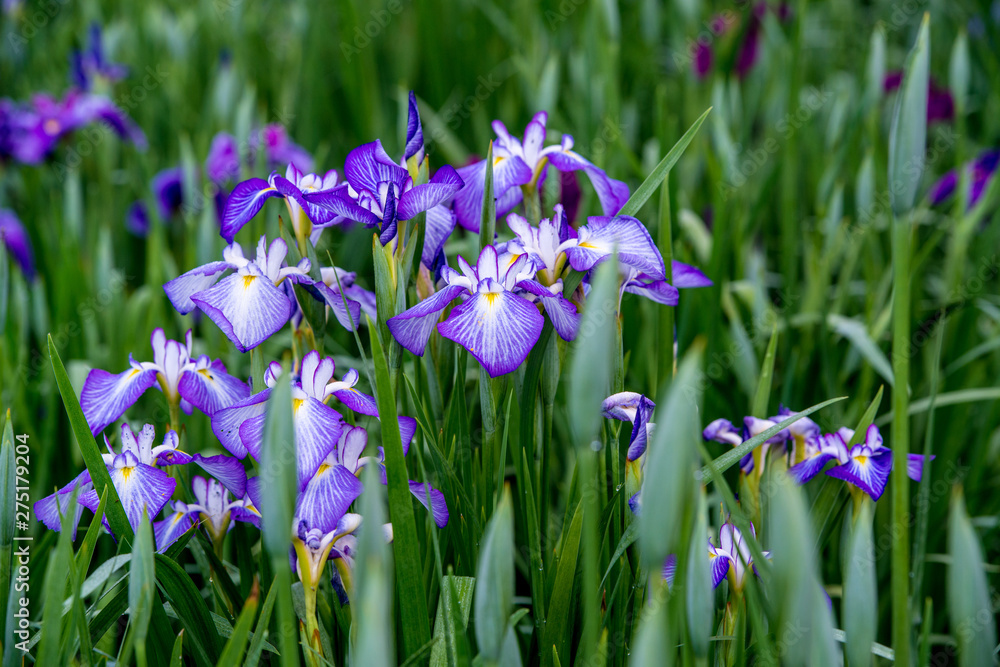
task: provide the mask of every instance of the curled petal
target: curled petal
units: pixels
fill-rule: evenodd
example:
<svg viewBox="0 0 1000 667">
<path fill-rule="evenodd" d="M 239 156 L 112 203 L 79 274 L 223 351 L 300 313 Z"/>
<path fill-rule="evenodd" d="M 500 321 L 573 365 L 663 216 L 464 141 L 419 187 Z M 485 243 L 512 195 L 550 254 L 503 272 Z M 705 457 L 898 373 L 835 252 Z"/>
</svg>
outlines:
<svg viewBox="0 0 1000 667">
<path fill-rule="evenodd" d="M 92 370 L 88 375 L 81 393 L 81 406 L 94 435 L 100 432 L 124 414 L 127 409 L 133 405 L 144 392 L 156 383 L 157 373 L 155 369 L 141 370 L 137 368 L 132 368 L 115 375 L 99 369 Z"/>
<path fill-rule="evenodd" d="M 210 416 L 220 409 L 234 404 L 250 395 L 250 386 L 238 378 L 228 374 L 224 365 L 220 360 L 216 360 L 203 368 L 189 370 L 184 372 L 178 385 L 179 395 L 206 414 Z"/>
<path fill-rule="evenodd" d="M 399 200 L 397 215 L 400 220 L 409 220 L 417 214 L 426 211 L 447 201 L 463 186 L 464 182 L 452 166 L 445 165 L 437 170 L 433 178 L 426 184 L 416 186 L 402 194 Z"/>
<path fill-rule="evenodd" d="M 222 274 L 232 267 L 227 261 L 217 261 L 193 269 L 164 284 L 163 288 L 168 298 L 180 314 L 188 314 L 196 308 L 196 304 L 191 300 L 191 296 L 214 285 Z"/>
<path fill-rule="evenodd" d="M 207 473 L 219 481 L 237 498 L 243 497 L 246 493 L 247 477 L 242 463 L 237 459 L 224 454 L 207 457 L 195 453 L 190 460 L 200 467 Z"/>
<path fill-rule="evenodd" d="M 228 451 L 239 458 L 245 457 L 248 453 L 240 438 L 240 426 L 249 419 L 264 415 L 266 410 L 266 402 L 270 394 L 270 389 L 266 389 L 229 407 L 221 409 L 211 416 L 212 429 L 214 434 Z"/>
<path fill-rule="evenodd" d="M 628 186 L 623 182 L 611 178 L 601 169 L 572 150 L 563 150 L 548 154 L 550 163 L 559 171 L 566 172 L 584 170 L 594 187 L 605 215 L 615 215 L 629 199 L 630 194 Z"/>
<path fill-rule="evenodd" d="M 238 184 L 233 190 L 228 197 L 221 225 L 221 235 L 227 242 L 232 243 L 236 235 L 244 225 L 260 211 L 267 199 L 283 195 L 264 179 L 252 178 Z"/>
<path fill-rule="evenodd" d="M 443 528 L 447 525 L 449 518 L 449 513 L 444 495 L 441 491 L 431 488 L 429 492 L 430 496 L 430 507 L 428 507 L 428 485 L 413 481 L 409 481 L 409 487 L 411 492 L 423 506 L 431 511 L 435 523 L 439 528 Z"/>
<path fill-rule="evenodd" d="M 351 151 L 346 158 L 344 171 L 346 179 L 356 191 L 367 190 L 374 193 L 379 191 L 379 184 L 388 183 L 396 185 L 397 191 L 401 191 L 404 184 L 409 177 L 408 171 L 397 164 L 390 158 L 383 148 L 380 141 L 376 141 L 359 146 Z"/>
<path fill-rule="evenodd" d="M 418 356 L 422 356 L 435 324 L 441 312 L 454 300 L 466 291 L 464 287 L 457 285 L 449 285 L 400 314 L 388 320 L 387 325 L 394 337 L 404 348 Z"/>
</svg>

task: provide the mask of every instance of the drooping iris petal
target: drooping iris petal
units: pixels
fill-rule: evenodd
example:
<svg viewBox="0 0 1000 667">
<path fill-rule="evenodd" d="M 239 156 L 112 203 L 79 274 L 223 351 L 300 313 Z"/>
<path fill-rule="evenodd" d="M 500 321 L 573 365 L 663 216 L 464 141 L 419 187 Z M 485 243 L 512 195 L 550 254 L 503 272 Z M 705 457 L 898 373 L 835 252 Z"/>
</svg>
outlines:
<svg viewBox="0 0 1000 667">
<path fill-rule="evenodd" d="M 544 324 L 544 319 L 535 307 L 528 301 L 497 286 L 490 291 L 478 293 L 454 309 L 446 320 L 437 326 L 441 335 L 465 347 L 483 366 L 493 378 L 516 370 L 523 362 L 538 339 Z"/>
<path fill-rule="evenodd" d="M 157 468 L 141 463 L 135 465 L 108 469 L 123 507 L 133 529 L 137 529 L 142 518 L 144 508 L 150 520 L 156 517 L 169 500 L 176 486 L 176 480 Z"/>
<path fill-rule="evenodd" d="M 460 285 L 447 285 L 439 291 L 398 315 L 389 319 L 386 324 L 396 340 L 407 350 L 419 356 L 423 355 L 425 348 L 440 314 L 451 302 L 467 291 Z"/>
<path fill-rule="evenodd" d="M 605 215 L 615 215 L 628 200 L 630 195 L 628 186 L 623 182 L 608 177 L 606 173 L 588 160 L 571 150 L 562 150 L 548 154 L 549 162 L 559 171 L 564 172 L 582 170 L 588 175 L 595 189 Z"/>
<path fill-rule="evenodd" d="M 319 208 L 333 215 L 362 224 L 367 227 L 375 227 L 381 222 L 375 214 L 359 205 L 342 189 L 335 189 L 329 191 L 305 193 L 304 198 L 310 204 L 310 208 Z"/>
<path fill-rule="evenodd" d="M 662 280 L 647 282 L 639 280 L 630 280 L 623 287 L 623 291 L 643 296 L 657 303 L 670 306 L 676 306 L 679 301 L 679 293 L 676 288 Z"/>
<path fill-rule="evenodd" d="M 93 369 L 88 375 L 81 393 L 81 406 L 94 435 L 99 433 L 116 420 L 130 407 L 135 403 L 142 394 L 156 383 L 157 373 L 155 369 L 141 370 L 134 367 L 116 375 L 100 369 Z"/>
<path fill-rule="evenodd" d="M 373 193 L 379 192 L 379 184 L 384 183 L 394 184 L 399 192 L 409 175 L 407 170 L 401 167 L 392 160 L 385 151 L 378 139 L 377 140 L 354 148 L 346 157 L 344 173 L 347 180 L 355 190 L 359 191 L 363 189 Z"/>
<path fill-rule="evenodd" d="M 550 319 L 554 328 L 561 338 L 567 341 L 573 341 L 579 325 L 580 317 L 576 305 L 564 297 L 561 293 L 555 294 L 543 285 L 535 280 L 522 280 L 517 283 L 517 287 L 522 289 L 538 297 Z"/>
<path fill-rule="evenodd" d="M 250 395 L 250 387 L 240 379 L 227 373 L 224 363 L 219 359 L 204 367 L 184 372 L 178 385 L 179 395 L 206 414 L 210 416 L 220 409 L 230 406 Z"/>
<path fill-rule="evenodd" d="M 238 458 L 244 458 L 248 453 L 240 438 L 240 426 L 249 419 L 264 415 L 266 410 L 266 402 L 270 394 L 271 389 L 266 389 L 227 408 L 223 408 L 211 416 L 212 429 L 214 434 L 228 451 Z"/>
<path fill-rule="evenodd" d="M 711 565 L 713 586 L 716 587 L 725 579 L 729 571 L 732 561 L 728 556 L 712 551 L 709 555 Z"/>
<path fill-rule="evenodd" d="M 925 456 L 918 454 L 908 453 L 907 472 L 908 477 L 914 481 L 921 482 L 925 464 Z M 930 456 L 931 461 L 936 458 L 934 454 Z"/>
<path fill-rule="evenodd" d="M 663 280 L 665 276 L 665 269 L 662 257 L 645 227 L 638 219 L 628 216 L 593 216 L 588 219 L 588 224 L 579 230 L 579 244 L 566 249 L 567 258 L 573 269 L 580 271 L 588 271 L 601 261 L 610 256 L 613 250 L 617 247 L 619 263 L 634 268 L 655 280 Z"/>
<path fill-rule="evenodd" d="M 62 529 L 61 517 L 68 519 L 71 527 L 71 538 L 75 540 L 78 526 L 85 506 L 79 502 L 83 493 L 93 488 L 89 472 L 85 469 L 83 472 L 55 493 L 36 502 L 33 507 L 36 518 L 51 530 L 58 531 Z M 66 517 L 72 494 L 75 488 L 79 488 L 76 510 L 74 516 Z"/>
<path fill-rule="evenodd" d="M 393 188 L 389 187 L 386 190 L 384 203 L 381 229 L 379 233 L 379 238 L 380 242 L 384 247 L 397 236 L 398 223 L 397 206 L 398 202 Z"/>
<path fill-rule="evenodd" d="M 426 211 L 447 201 L 463 186 L 464 182 L 453 167 L 446 165 L 438 169 L 428 183 L 416 186 L 403 193 L 398 202 L 397 215 L 400 220 L 409 220 L 417 214 Z"/>
<path fill-rule="evenodd" d="M 247 478 L 243 465 L 238 459 L 224 454 L 206 457 L 199 454 L 195 454 L 191 456 L 191 462 L 199 466 L 207 473 L 216 479 L 222 484 L 237 498 L 244 496 L 246 492 Z"/>
<path fill-rule="evenodd" d="M 454 208 L 459 223 L 469 231 L 478 232 L 480 227 L 485 184 L 486 162 L 484 160 L 457 170 L 458 175 L 465 184 L 455 195 Z M 509 157 L 495 156 L 493 172 L 494 184 L 494 192 L 497 199 L 496 211 L 497 217 L 505 215 L 520 201 L 521 192 L 518 186 L 529 183 L 534 175 L 532 169 L 522 158 L 515 156 Z"/>
<path fill-rule="evenodd" d="M 408 118 L 406 138 L 406 144 L 404 150 L 404 163 L 411 157 L 416 156 L 418 162 L 422 161 L 424 146 L 422 128 L 419 115 L 419 110 L 414 92 L 410 90 L 408 102 Z"/>
<path fill-rule="evenodd" d="M 650 430 L 653 425 L 651 422 L 652 414 L 655 404 L 649 399 L 644 396 L 642 396 L 636 410 L 627 456 L 627 461 L 637 461 L 645 452 Z"/>
<path fill-rule="evenodd" d="M 319 296 L 322 301 L 331 308 L 337 320 L 342 326 L 350 331 L 354 331 L 360 322 L 361 304 L 347 297 L 346 293 L 320 282 L 316 282 L 306 287 L 309 292 Z"/>
<path fill-rule="evenodd" d="M 832 468 L 825 473 L 829 476 L 846 481 L 860 488 L 871 497 L 873 501 L 877 501 L 883 493 L 892 469 L 892 451 L 884 448 L 874 452 L 866 447 L 859 445 L 853 448 L 847 462 Z"/>
<path fill-rule="evenodd" d="M 672 259 L 672 279 L 671 284 L 677 288 L 695 288 L 712 286 L 713 282 L 698 268 Z"/>
<path fill-rule="evenodd" d="M 313 475 L 330 452 L 334 449 L 341 435 L 343 420 L 336 411 L 310 396 L 302 398 L 293 398 L 293 418 L 295 429 L 297 457 L 300 485 L 304 485 Z"/>
<path fill-rule="evenodd" d="M 214 286 L 195 295 L 192 299 L 219 327 L 242 352 L 254 348 L 280 329 L 288 320 L 291 314 L 291 307 L 288 297 L 265 276 L 234 274 L 224 279 Z"/>
<path fill-rule="evenodd" d="M 788 469 L 789 476 L 799 484 L 804 484 L 809 481 L 822 471 L 827 462 L 837 459 L 834 455 L 817 451 L 800 462 L 794 465 Z"/>
<path fill-rule="evenodd" d="M 457 222 L 457 217 L 452 209 L 442 204 L 428 209 L 426 217 L 426 227 L 424 237 L 424 244 L 421 256 L 422 263 L 428 267 L 433 267 L 435 261 L 444 248 L 445 243 L 454 230 Z"/>
<path fill-rule="evenodd" d="M 439 528 L 443 528 L 447 525 L 449 518 L 449 513 L 444 495 L 440 490 L 430 488 L 430 507 L 428 507 L 427 498 L 427 485 L 414 481 L 409 481 L 409 487 L 411 492 L 423 506 L 431 511 L 435 523 Z"/>
<path fill-rule="evenodd" d="M 163 288 L 168 298 L 181 315 L 188 314 L 198 306 L 190 299 L 192 295 L 207 289 L 217 282 L 220 276 L 229 269 L 233 268 L 227 261 L 215 261 L 193 269 L 164 284 Z"/>
<path fill-rule="evenodd" d="M 154 535 L 157 551 L 162 552 L 191 528 L 195 523 L 194 517 L 189 513 L 185 511 L 175 511 L 173 514 L 164 519 L 153 524 Z"/>
<path fill-rule="evenodd" d="M 221 235 L 227 242 L 232 243 L 236 235 L 244 225 L 260 211 L 267 199 L 282 195 L 279 191 L 265 180 L 258 178 L 251 178 L 236 185 L 227 200 L 220 231 Z"/>
<path fill-rule="evenodd" d="M 308 482 L 299 500 L 297 515 L 299 519 L 308 522 L 309 527 L 318 528 L 322 533 L 327 533 L 335 529 L 338 521 L 346 513 L 350 506 L 361 494 L 364 488 L 360 480 L 344 466 L 338 464 L 330 465 L 324 463 L 316 470 L 315 474 Z"/>
</svg>

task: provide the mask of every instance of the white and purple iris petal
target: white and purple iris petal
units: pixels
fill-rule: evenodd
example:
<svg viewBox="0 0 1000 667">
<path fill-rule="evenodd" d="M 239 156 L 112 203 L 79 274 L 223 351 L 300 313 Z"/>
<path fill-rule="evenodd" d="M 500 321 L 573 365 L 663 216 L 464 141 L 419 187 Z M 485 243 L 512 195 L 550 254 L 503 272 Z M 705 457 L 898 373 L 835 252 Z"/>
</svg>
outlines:
<svg viewBox="0 0 1000 667">
<path fill-rule="evenodd" d="M 636 461 L 644 454 L 649 437 L 655 424 L 650 421 L 656 404 L 645 396 L 635 392 L 622 392 L 611 395 L 602 402 L 602 414 L 607 418 L 630 422 L 633 426 L 627 457 L 627 461 Z"/>
<path fill-rule="evenodd" d="M 661 254 L 644 226 L 638 219 L 628 216 L 593 216 L 588 218 L 588 224 L 579 228 L 577 238 L 564 243 L 567 257 L 572 268 L 578 271 L 588 271 L 607 258 L 617 249 L 619 264 L 630 268 L 654 281 L 662 281 L 665 277 L 665 268 Z"/>
<path fill-rule="evenodd" d="M 708 287 L 713 285 L 713 281 L 708 278 L 701 270 L 696 267 L 680 262 L 676 260 L 672 260 L 672 268 L 671 273 L 672 285 L 678 289 Z"/>
<path fill-rule="evenodd" d="M 195 524 L 195 520 L 185 503 L 181 501 L 174 501 L 172 505 L 173 512 L 166 518 L 153 524 L 155 542 L 157 550 L 161 553 L 165 550 L 191 528 Z"/>
<path fill-rule="evenodd" d="M 547 157 L 549 162 L 560 172 L 569 172 L 582 170 L 586 173 L 594 187 L 602 207 L 603 212 L 607 215 L 615 215 L 628 200 L 631 194 L 626 183 L 611 178 L 602 170 L 585 158 L 573 151 L 573 137 L 569 135 L 563 135 L 561 143 L 557 146 L 550 146 L 543 150 L 542 154 Z"/>
<path fill-rule="evenodd" d="M 739 529 L 727 521 L 719 529 L 720 547 L 714 548 L 710 545 L 710 553 L 714 552 L 715 558 L 713 562 L 713 581 L 716 586 L 727 573 L 730 577 L 730 583 L 737 590 L 742 590 L 745 580 L 746 572 L 753 567 L 753 562 L 749 547 Z M 751 522 L 751 532 L 756 538 L 754 526 Z M 769 557 L 768 552 L 764 551 L 765 557 Z M 719 571 L 725 566 L 724 572 Z"/>
<path fill-rule="evenodd" d="M 555 330 L 563 340 L 570 341 L 574 340 L 580 321 L 580 315 L 575 304 L 564 297 L 562 281 L 557 281 L 550 286 L 546 286 L 532 278 L 518 281 L 516 287 L 529 294 L 540 302 L 552 323 Z"/>
<path fill-rule="evenodd" d="M 182 294 L 175 290 L 171 299 L 176 307 L 181 297 L 186 296 L 210 317 L 242 352 L 254 348 L 280 329 L 291 317 L 292 307 L 288 296 L 279 286 L 286 280 L 308 283 L 309 260 L 304 258 L 294 267 L 283 266 L 289 248 L 282 238 L 275 239 L 267 246 L 263 235 L 258 243 L 256 261 L 233 262 L 231 266 L 237 270 L 213 286 L 193 294 Z M 242 259 L 242 252 L 233 244 L 231 257 Z"/>
<path fill-rule="evenodd" d="M 79 487 L 77 506 L 74 515 L 70 518 L 71 536 L 74 541 L 84 507 L 80 501 L 82 495 L 94 488 L 89 472 L 85 469 L 81 474 L 56 492 L 36 502 L 33 507 L 36 518 L 50 529 L 56 531 L 61 530 L 62 522 L 69 510 L 69 504 L 73 491 Z"/>
<path fill-rule="evenodd" d="M 150 387 L 158 385 L 172 405 L 179 404 L 190 415 L 193 405 L 208 415 L 249 395 L 250 390 L 246 383 L 228 374 L 222 361 L 210 361 L 209 357 L 203 356 L 196 360 L 191 359 L 192 340 L 190 330 L 186 334 L 184 343 L 167 339 L 162 329 L 156 328 L 150 337 L 155 361 L 139 363 L 130 357 L 131 368 L 117 376 L 96 368 L 89 373 L 81 393 L 81 405 L 95 435 L 119 418 Z"/>
<path fill-rule="evenodd" d="M 338 381 L 333 381 L 326 385 L 324 396 L 334 396 L 355 413 L 373 417 L 380 419 L 375 398 L 356 389 L 356 384 L 360 378 L 357 370 L 351 369 Z M 416 419 L 406 416 L 398 416 L 398 422 L 401 436 L 404 455 L 408 452 L 409 447 L 416 430 Z"/>
<path fill-rule="evenodd" d="M 866 433 L 866 442 L 855 445 L 847 452 L 846 443 L 839 433 L 824 435 L 824 447 L 837 448 L 839 464 L 826 472 L 827 475 L 847 482 L 859 488 L 871 497 L 873 501 L 877 501 L 883 493 L 892 469 L 892 451 L 881 445 L 882 440 L 876 426 L 872 425 Z"/>
<path fill-rule="evenodd" d="M 493 184 L 496 201 L 496 215 L 500 217 L 508 213 L 520 202 L 523 195 L 519 186 L 529 183 L 532 178 L 532 168 L 520 157 L 509 153 L 499 142 L 494 142 Z M 484 195 L 486 168 L 486 161 L 482 160 L 471 165 L 459 168 L 458 175 L 465 184 L 456 194 L 454 200 L 454 208 L 458 223 L 467 230 L 475 233 L 479 232 L 482 214 L 482 204 Z"/>
<path fill-rule="evenodd" d="M 140 462 L 139 458 L 132 450 L 125 450 L 120 454 L 115 456 L 108 469 L 123 508 L 133 529 L 137 529 L 142 518 L 144 510 L 150 520 L 156 517 L 172 496 L 176 486 L 176 480 L 154 466 Z M 100 501 L 95 489 L 81 496 L 81 503 L 93 512 L 97 511 Z"/>
</svg>

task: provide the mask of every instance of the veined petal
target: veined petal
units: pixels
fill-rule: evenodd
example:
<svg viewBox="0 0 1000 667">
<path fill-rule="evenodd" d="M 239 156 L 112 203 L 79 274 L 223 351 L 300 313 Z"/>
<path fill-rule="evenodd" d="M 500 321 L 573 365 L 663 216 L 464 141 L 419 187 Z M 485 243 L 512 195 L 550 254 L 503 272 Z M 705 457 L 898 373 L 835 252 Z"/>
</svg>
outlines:
<svg viewBox="0 0 1000 667">
<path fill-rule="evenodd" d="M 672 586 L 676 573 L 678 559 L 675 554 L 669 554 L 666 558 L 662 570 L 662 577 L 667 582 L 668 586 Z"/>
<path fill-rule="evenodd" d="M 144 508 L 150 520 L 157 516 L 172 495 L 176 486 L 176 480 L 157 468 L 139 462 L 137 465 L 108 469 L 130 523 L 134 530 L 138 528 Z"/>
<path fill-rule="evenodd" d="M 423 136 L 418 107 L 414 92 L 410 90 L 408 104 L 408 116 L 406 140 L 406 144 L 404 150 L 404 162 L 411 157 L 416 156 L 419 162 L 422 157 L 424 148 L 423 141 Z"/>
<path fill-rule="evenodd" d="M 307 286 L 307 290 L 330 307 L 341 326 L 350 331 L 354 331 L 360 322 L 361 304 L 347 297 L 346 293 L 328 286 L 321 282 L 316 282 Z"/>
<path fill-rule="evenodd" d="M 334 450 L 341 434 L 343 421 L 339 413 L 312 397 L 306 395 L 305 399 L 293 398 L 293 419 L 295 428 L 297 461 L 299 474 L 300 488 L 304 487 L 330 452 Z"/>
<path fill-rule="evenodd" d="M 485 184 L 486 162 L 484 160 L 457 170 L 458 175 L 464 182 L 463 187 L 456 193 L 454 207 L 459 224 L 470 231 L 478 233 L 481 220 Z M 509 199 L 504 201 L 505 195 L 513 188 L 530 182 L 533 176 L 532 170 L 522 158 L 515 156 L 509 157 L 495 156 L 493 173 L 494 183 L 494 194 L 497 199 L 496 213 L 498 217 L 506 214 L 519 200 L 514 201 L 508 208 Z"/>
<path fill-rule="evenodd" d="M 207 365 L 207 356 L 198 365 L 205 367 L 185 371 L 182 375 L 178 387 L 179 394 L 193 405 L 209 416 L 223 408 L 228 407 L 249 396 L 251 392 L 249 385 L 238 378 L 228 374 L 224 364 L 219 359 Z"/>
<path fill-rule="evenodd" d="M 428 507 L 427 492 L 428 485 L 410 480 L 409 487 L 411 492 L 423 506 L 431 511 L 435 523 L 439 528 L 443 528 L 447 525 L 449 518 L 449 513 L 444 495 L 440 490 L 430 488 L 430 507 Z"/>
<path fill-rule="evenodd" d="M 351 151 L 346 158 L 344 171 L 346 179 L 357 192 L 363 189 L 373 192 L 378 192 L 380 183 L 391 183 L 401 190 L 409 175 L 407 170 L 401 167 L 392 160 L 384 150 L 380 141 L 375 141 L 359 146 Z"/>
<path fill-rule="evenodd" d="M 228 197 L 221 225 L 221 235 L 227 242 L 232 243 L 236 235 L 242 227 L 260 211 L 267 199 L 277 196 L 282 196 L 280 192 L 263 179 L 257 178 L 252 178 L 238 184 L 233 190 Z"/>
<path fill-rule="evenodd" d="M 727 556 L 710 550 L 709 556 L 711 564 L 713 587 L 717 587 L 726 577 L 729 571 L 732 560 Z"/>
<path fill-rule="evenodd" d="M 380 419 L 377 408 L 377 403 L 373 397 L 360 391 L 353 387 L 335 390 L 333 395 L 355 413 L 375 417 Z M 416 419 L 406 416 L 399 416 L 398 421 L 404 453 L 404 455 L 408 452 L 408 448 L 416 430 Z"/>
<path fill-rule="evenodd" d="M 247 478 L 244 467 L 240 460 L 224 454 L 206 457 L 196 453 L 191 457 L 191 461 L 217 480 L 237 498 L 242 498 L 246 494 Z"/>
<path fill-rule="evenodd" d="M 835 456 L 817 451 L 814 455 L 808 457 L 788 469 L 789 476 L 799 484 L 804 484 L 809 481 L 823 470 L 824 466 L 831 460 L 836 460 Z"/>
<path fill-rule="evenodd" d="M 465 347 L 483 366 L 493 378 L 513 371 L 521 365 L 538 339 L 544 324 L 544 319 L 532 303 L 510 292 L 501 290 L 478 293 L 454 309 L 446 320 L 437 326 L 441 335 Z"/>
<path fill-rule="evenodd" d="M 445 165 L 438 169 L 434 176 L 428 183 L 416 186 L 402 194 L 398 201 L 397 216 L 399 220 L 409 220 L 419 213 L 426 211 L 447 201 L 463 186 L 464 182 L 452 166 Z"/>
<path fill-rule="evenodd" d="M 443 249 L 445 243 L 454 230 L 457 220 L 455 213 L 451 208 L 443 205 L 437 205 L 427 210 L 424 240 L 421 258 L 422 263 L 428 267 L 432 267 L 436 259 Z"/>
<path fill-rule="evenodd" d="M 299 500 L 296 516 L 301 520 L 307 521 L 310 528 L 317 528 L 324 534 L 333 531 L 350 506 L 361 494 L 364 487 L 358 478 L 344 466 L 339 464 L 330 465 L 323 463 L 316 471 L 314 476 L 309 479 Z"/>
<path fill-rule="evenodd" d="M 580 230 L 579 241 L 577 245 L 566 249 L 567 258 L 574 269 L 581 271 L 587 271 L 610 255 L 616 247 L 620 263 L 634 268 L 655 280 L 663 280 L 665 276 L 665 269 L 662 257 L 644 225 L 636 218 L 629 216 L 593 216 L 588 219 L 588 224 Z"/>
<path fill-rule="evenodd" d="M 237 458 L 244 458 L 248 453 L 240 438 L 240 427 L 245 420 L 264 415 L 266 410 L 266 402 L 272 389 L 268 388 L 241 401 L 229 407 L 221 409 L 211 416 L 212 430 L 223 446 Z"/>
<path fill-rule="evenodd" d="M 396 340 L 407 350 L 419 356 L 423 355 L 427 343 L 441 312 L 456 298 L 467 291 L 464 287 L 456 285 L 448 285 L 431 296 L 396 316 L 389 319 L 386 324 Z"/>
<path fill-rule="evenodd" d="M 163 520 L 154 523 L 153 526 L 155 541 L 157 551 L 162 553 L 165 549 L 173 543 L 195 524 L 195 520 L 191 514 L 185 511 L 177 511 Z"/>
<path fill-rule="evenodd" d="M 255 461 L 260 461 L 263 434 L 266 416 L 264 413 L 250 418 L 244 421 L 238 427 L 239 439 L 245 449 Z"/>
<path fill-rule="evenodd" d="M 520 280 L 516 286 L 538 297 L 550 319 L 555 330 L 563 340 L 570 341 L 574 339 L 579 325 L 580 315 L 575 304 L 567 299 L 561 294 L 554 294 L 546 287 L 534 280 Z"/>
<path fill-rule="evenodd" d="M 877 501 L 883 493 L 892 469 L 892 451 L 884 448 L 868 455 L 859 452 L 857 445 L 852 451 L 847 462 L 832 468 L 825 473 L 829 476 L 846 481 L 861 489 L 871 497 L 873 501 Z M 871 452 L 866 448 L 865 452 Z"/>
<path fill-rule="evenodd" d="M 141 370 L 133 367 L 117 375 L 98 369 L 93 369 L 88 375 L 81 393 L 81 406 L 94 435 L 99 433 L 124 414 L 127 409 L 133 405 L 144 392 L 156 383 L 157 371 L 153 369 Z"/>
<path fill-rule="evenodd" d="M 576 171 L 581 169 L 585 171 L 594 187 L 605 215 L 615 215 L 628 200 L 630 195 L 628 186 L 623 182 L 611 178 L 601 169 L 572 150 L 560 150 L 549 154 L 548 157 L 551 164 L 558 170 L 564 172 Z"/>
<path fill-rule="evenodd" d="M 662 280 L 653 281 L 648 283 L 637 280 L 630 280 L 623 287 L 624 291 L 646 297 L 657 303 L 670 306 L 676 306 L 679 301 L 679 294 L 677 289 L 669 284 Z"/>
<path fill-rule="evenodd" d="M 194 295 L 192 299 L 220 328 L 243 353 L 255 347 L 279 330 L 289 319 L 292 310 L 288 297 L 265 276 L 233 274 L 213 287 Z"/>
<path fill-rule="evenodd" d="M 94 487 L 88 470 L 85 470 L 69 483 L 54 493 L 36 502 L 33 506 L 35 517 L 51 530 L 60 531 L 62 527 L 60 516 L 69 520 L 71 528 L 71 538 L 75 540 L 78 525 L 82 516 L 82 512 L 85 507 L 80 501 L 83 494 Z M 76 515 L 66 518 L 72 493 L 78 486 L 80 489 L 77 499 Z"/>
<path fill-rule="evenodd" d="M 677 288 L 694 288 L 712 286 L 713 282 L 698 268 L 672 259 L 672 285 Z"/>
<path fill-rule="evenodd" d="M 362 224 L 367 227 L 373 227 L 378 225 L 382 222 L 375 214 L 359 205 L 348 195 L 344 189 L 338 188 L 333 190 L 308 193 L 304 195 L 305 200 L 313 207 L 317 207 L 337 216 Z"/>
</svg>

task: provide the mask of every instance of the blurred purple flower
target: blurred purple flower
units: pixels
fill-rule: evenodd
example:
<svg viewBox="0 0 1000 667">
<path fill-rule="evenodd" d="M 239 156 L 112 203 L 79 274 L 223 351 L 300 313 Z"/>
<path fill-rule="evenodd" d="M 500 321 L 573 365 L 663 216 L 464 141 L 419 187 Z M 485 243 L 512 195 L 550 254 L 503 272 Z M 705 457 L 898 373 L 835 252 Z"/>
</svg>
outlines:
<svg viewBox="0 0 1000 667">
<path fill-rule="evenodd" d="M 183 189 L 183 171 L 180 166 L 163 170 L 156 174 L 152 180 L 151 187 L 156 201 L 158 213 L 162 219 L 166 220 L 179 213 L 184 202 Z"/>
<path fill-rule="evenodd" d="M 220 132 L 213 138 L 205 164 L 206 173 L 209 179 L 218 185 L 237 179 L 240 173 L 240 157 L 236 138 L 228 133 Z"/>
<path fill-rule="evenodd" d="M 148 212 L 146 205 L 143 201 L 135 201 L 129 208 L 126 213 L 125 224 L 127 230 L 136 236 L 142 237 L 146 237 L 149 231 L 150 223 Z"/>
<path fill-rule="evenodd" d="M 711 69 L 713 62 L 713 52 L 709 43 L 700 41 L 694 46 L 694 51 L 692 65 L 695 76 L 700 80 L 705 78 Z"/>
<path fill-rule="evenodd" d="M 268 170 L 277 168 L 283 165 L 294 164 L 297 169 L 303 172 L 311 172 L 313 168 L 313 159 L 305 149 L 291 141 L 286 130 L 282 125 L 276 123 L 267 125 L 261 130 L 251 135 L 250 142 L 251 155 L 255 155 L 259 151 L 263 151 L 266 164 Z"/>
<path fill-rule="evenodd" d="M 948 121 L 952 120 L 954 116 L 954 104 L 953 99 L 948 89 L 939 85 L 931 78 L 929 85 L 927 108 L 927 119 L 928 123 Z M 902 82 L 903 71 L 893 71 L 886 74 L 883 85 L 884 90 L 887 94 L 899 88 Z"/>
<path fill-rule="evenodd" d="M 74 86 L 83 91 L 91 90 L 96 78 L 111 82 L 123 79 L 128 74 L 128 68 L 123 65 L 109 62 L 105 60 L 102 42 L 102 34 L 100 25 L 94 21 L 90 27 L 88 34 L 88 47 L 82 51 L 74 49 L 70 57 L 71 73 L 71 81 Z"/>
<path fill-rule="evenodd" d="M 30 240 L 24 227 L 16 215 L 8 209 L 0 209 L 0 240 L 17 263 L 28 280 L 33 281 L 36 275 L 32 249 Z"/>
<path fill-rule="evenodd" d="M 971 176 L 969 197 L 967 209 L 970 209 L 977 204 L 997 169 L 1000 158 L 1000 149 L 991 149 L 981 153 L 975 160 L 965 166 L 966 169 L 971 169 Z M 959 180 L 957 170 L 953 169 L 940 178 L 930 189 L 928 196 L 931 205 L 938 205 L 949 199 L 957 189 Z"/>
</svg>

